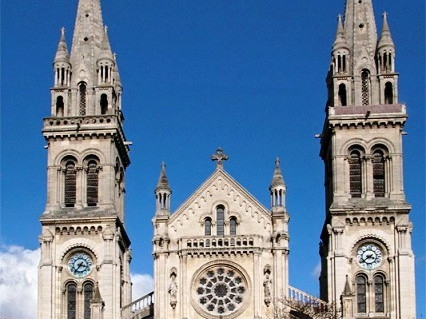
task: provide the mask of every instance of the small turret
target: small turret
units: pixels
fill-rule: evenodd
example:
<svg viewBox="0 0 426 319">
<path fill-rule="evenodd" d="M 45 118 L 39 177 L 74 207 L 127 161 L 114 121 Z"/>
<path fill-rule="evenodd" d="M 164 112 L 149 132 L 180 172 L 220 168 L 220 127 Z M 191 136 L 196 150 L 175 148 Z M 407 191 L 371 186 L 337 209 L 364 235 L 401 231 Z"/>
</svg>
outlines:
<svg viewBox="0 0 426 319">
<path fill-rule="evenodd" d="M 339 74 L 348 72 L 348 60 L 350 52 L 349 45 L 346 39 L 342 19 L 342 17 L 339 13 L 338 20 L 338 24 L 337 28 L 336 37 L 333 45 L 332 54 L 333 59 L 332 62 L 333 66 L 334 74 L 338 73 Z"/>
<path fill-rule="evenodd" d="M 390 31 L 387 19 L 387 14 L 388 13 L 384 12 L 383 17 L 383 24 L 381 36 L 378 44 L 377 51 L 377 56 L 378 68 L 380 73 L 394 73 L 394 63 L 395 47 Z"/>
<path fill-rule="evenodd" d="M 170 215 L 170 204 L 172 191 L 169 185 L 168 180 L 166 174 L 166 167 L 163 161 L 161 167 L 161 171 L 157 185 L 155 189 L 156 203 L 156 215 Z"/>
<path fill-rule="evenodd" d="M 115 62 L 114 57 L 112 53 L 108 35 L 108 29 L 105 25 L 104 30 L 103 39 L 101 43 L 101 50 L 97 62 L 98 84 L 111 84 L 113 81 L 113 70 L 115 66 Z"/>
<path fill-rule="evenodd" d="M 61 34 L 59 42 L 55 56 L 53 64 L 55 74 L 54 87 L 65 87 L 69 86 L 71 73 L 71 68 L 70 59 L 65 38 L 65 29 L 61 27 Z"/>
<path fill-rule="evenodd" d="M 281 207 L 285 209 L 285 203 L 286 187 L 282 174 L 280 167 L 280 159 L 276 157 L 275 164 L 275 168 L 273 176 L 270 187 L 269 186 L 271 198 L 271 206 L 272 208 L 277 207 Z"/>
</svg>

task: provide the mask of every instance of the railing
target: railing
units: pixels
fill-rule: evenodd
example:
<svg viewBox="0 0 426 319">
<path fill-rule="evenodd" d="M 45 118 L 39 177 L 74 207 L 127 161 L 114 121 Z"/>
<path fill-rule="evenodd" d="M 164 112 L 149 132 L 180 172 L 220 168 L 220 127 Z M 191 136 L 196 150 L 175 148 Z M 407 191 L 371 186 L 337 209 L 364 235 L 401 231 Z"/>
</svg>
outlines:
<svg viewBox="0 0 426 319">
<path fill-rule="evenodd" d="M 153 318 L 154 300 L 154 292 L 152 292 L 140 298 L 128 305 L 122 308 L 122 319 L 136 319 Z"/>
<path fill-rule="evenodd" d="M 328 306 L 326 302 L 320 299 L 300 290 L 296 288 L 289 286 L 288 293 L 288 300 L 289 298 L 292 302 L 293 301 L 301 303 L 315 307 L 326 309 L 327 307 Z"/>
</svg>

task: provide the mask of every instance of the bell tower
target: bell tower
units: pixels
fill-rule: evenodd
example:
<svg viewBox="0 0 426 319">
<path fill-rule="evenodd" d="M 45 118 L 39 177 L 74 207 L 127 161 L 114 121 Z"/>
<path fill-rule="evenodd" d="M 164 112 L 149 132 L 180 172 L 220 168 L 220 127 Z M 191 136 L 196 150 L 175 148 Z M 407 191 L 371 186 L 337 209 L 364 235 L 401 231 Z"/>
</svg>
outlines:
<svg viewBox="0 0 426 319">
<path fill-rule="evenodd" d="M 121 317 L 121 308 L 131 302 L 130 264 L 131 257 L 130 244 L 125 227 L 124 201 L 126 169 L 130 163 L 129 154 L 129 144 L 126 140 L 123 129 L 124 118 L 121 109 L 121 98 L 122 88 L 117 66 L 116 56 L 112 53 L 106 27 L 103 23 L 100 0 L 79 0 L 71 51 L 69 55 L 64 29 L 62 27 L 59 43 L 53 64 L 54 81 L 51 90 L 51 115 L 44 119 L 43 135 L 47 143 L 47 198 L 46 207 L 41 217 L 42 232 L 40 237 L 41 257 L 39 268 L 38 319 L 87 319 L 94 318 L 113 319 Z"/>
<path fill-rule="evenodd" d="M 347 0 L 344 19 L 339 14 L 336 36 L 332 50 L 332 57 L 327 77 L 328 97 L 325 122 L 321 138 L 321 156 L 325 165 L 326 214 L 321 237 L 320 253 L 322 261 L 322 270 L 320 278 L 321 298 L 340 307 L 343 318 L 387 318 L 412 319 L 416 318 L 415 307 L 414 255 L 411 246 L 412 224 L 409 219 L 410 205 L 406 202 L 403 181 L 403 156 L 402 141 L 407 114 L 405 105 L 398 102 L 398 74 L 395 70 L 395 46 L 391 36 L 387 14 L 383 14 L 383 25 L 380 38 L 377 33 L 372 0 Z"/>
</svg>

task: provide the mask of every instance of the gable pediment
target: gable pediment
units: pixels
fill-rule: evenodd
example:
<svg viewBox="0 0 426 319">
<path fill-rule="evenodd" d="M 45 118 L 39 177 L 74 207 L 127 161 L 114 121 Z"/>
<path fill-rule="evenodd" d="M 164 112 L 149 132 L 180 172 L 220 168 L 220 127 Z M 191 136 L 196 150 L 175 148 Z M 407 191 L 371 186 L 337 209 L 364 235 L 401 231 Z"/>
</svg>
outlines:
<svg viewBox="0 0 426 319">
<path fill-rule="evenodd" d="M 214 221 L 214 209 L 219 205 L 223 205 L 229 217 L 231 215 L 237 218 L 238 222 L 243 222 L 247 225 L 250 224 L 255 233 L 262 232 L 262 229 L 270 231 L 271 225 L 271 219 L 268 210 L 260 203 L 243 187 L 222 169 L 218 169 L 172 214 L 169 223 L 170 235 L 182 231 L 187 235 L 198 235 L 192 233 L 190 228 L 197 225 L 202 227 L 203 221 L 207 216 L 211 216 Z"/>
</svg>

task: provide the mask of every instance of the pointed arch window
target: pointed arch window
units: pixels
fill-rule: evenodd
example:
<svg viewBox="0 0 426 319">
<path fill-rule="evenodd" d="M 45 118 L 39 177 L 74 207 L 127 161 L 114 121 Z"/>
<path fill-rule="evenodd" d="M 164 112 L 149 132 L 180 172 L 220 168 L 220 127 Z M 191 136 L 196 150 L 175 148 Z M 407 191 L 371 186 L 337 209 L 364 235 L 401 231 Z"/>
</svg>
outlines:
<svg viewBox="0 0 426 319">
<path fill-rule="evenodd" d="M 369 105 L 370 103 L 370 74 L 368 70 L 364 69 L 361 73 L 361 85 L 362 85 L 361 89 L 362 105 Z"/>
<path fill-rule="evenodd" d="M 224 235 L 224 208 L 221 204 L 220 206 L 218 206 L 216 210 L 217 228 L 217 235 Z"/>
<path fill-rule="evenodd" d="M 366 300 L 367 281 L 364 276 L 361 275 L 356 278 L 357 296 L 357 312 L 360 313 L 365 313 L 367 312 L 366 305 L 367 307 Z"/>
<path fill-rule="evenodd" d="M 387 82 L 385 85 L 385 93 L 384 91 L 385 99 L 385 104 L 392 104 L 394 103 L 393 98 L 393 86 L 391 82 Z"/>
<path fill-rule="evenodd" d="M 76 295 L 76 291 L 77 291 L 75 283 L 72 283 L 68 284 L 66 289 L 67 293 L 67 319 L 76 319 L 76 299 L 77 301 Z"/>
<path fill-rule="evenodd" d="M 70 160 L 68 161 L 67 161 L 65 165 L 64 188 L 65 192 L 64 193 L 64 199 L 65 207 L 74 207 L 74 206 L 76 202 L 76 186 L 77 174 L 76 165 L 74 161 Z"/>
<path fill-rule="evenodd" d="M 85 82 L 81 82 L 79 85 L 79 115 L 83 116 L 86 115 L 86 104 L 87 96 L 86 98 L 87 90 L 87 86 Z"/>
<path fill-rule="evenodd" d="M 85 283 L 83 288 L 84 296 L 84 319 L 91 319 L 91 312 L 90 303 L 93 296 L 93 292 L 94 288 L 93 284 L 90 282 L 86 282 L 88 283 Z"/>
<path fill-rule="evenodd" d="M 346 85 L 342 83 L 342 84 L 339 85 L 339 89 L 338 93 L 340 105 L 343 106 L 347 106 L 347 94 Z"/>
<path fill-rule="evenodd" d="M 375 197 L 384 197 L 385 195 L 385 159 L 383 150 L 379 149 L 378 149 L 374 151 L 373 156 L 372 165 L 373 163 L 373 191 L 375 195 Z"/>
<path fill-rule="evenodd" d="M 355 149 L 350 152 L 349 163 L 349 169 L 350 189 L 350 193 L 351 197 L 356 198 L 360 198 L 362 193 L 362 163 L 361 154 L 360 150 L 356 149 Z"/>
<path fill-rule="evenodd" d="M 212 222 L 211 218 L 206 218 L 204 221 L 204 231 L 206 236 L 211 236 L 212 234 Z"/>
<path fill-rule="evenodd" d="M 98 164 L 95 160 L 91 160 L 88 162 L 87 173 L 87 205 L 90 206 L 96 206 L 98 203 L 98 199 L 99 177 L 99 169 Z"/>
<path fill-rule="evenodd" d="M 378 275 L 374 277 L 374 289 L 375 297 L 374 295 L 375 301 L 375 312 L 384 312 L 384 278 L 380 275 Z"/>
<path fill-rule="evenodd" d="M 237 223 L 237 219 L 235 217 L 231 217 L 230 222 L 230 235 L 236 235 Z"/>
<path fill-rule="evenodd" d="M 57 117 L 61 117 L 64 116 L 64 103 L 63 98 L 62 96 L 58 96 L 56 100 L 56 115 Z"/>
</svg>

